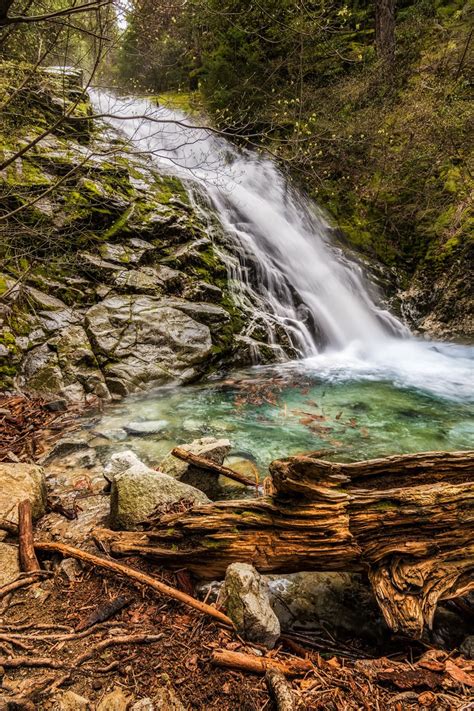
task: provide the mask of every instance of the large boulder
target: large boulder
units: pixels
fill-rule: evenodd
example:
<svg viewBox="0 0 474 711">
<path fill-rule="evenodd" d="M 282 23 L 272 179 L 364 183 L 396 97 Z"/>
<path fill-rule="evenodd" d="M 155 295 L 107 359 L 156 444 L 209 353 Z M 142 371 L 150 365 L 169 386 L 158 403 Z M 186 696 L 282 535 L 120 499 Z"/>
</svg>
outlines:
<svg viewBox="0 0 474 711">
<path fill-rule="evenodd" d="M 174 300 L 171 307 L 168 300 L 146 296 L 133 296 L 122 295 L 109 297 L 88 310 L 85 322 L 87 331 L 95 352 L 101 356 L 107 385 L 112 392 L 122 395 L 151 386 L 156 386 L 175 380 L 187 381 L 197 374 L 196 366 L 210 356 L 213 347 L 209 327 L 198 322 L 180 310 L 178 300 Z"/>
<path fill-rule="evenodd" d="M 9 545 L 2 542 L 0 545 L 0 587 L 9 584 L 18 578 L 20 574 L 20 570 L 18 554 L 18 548 L 15 546 Z"/>
<path fill-rule="evenodd" d="M 46 502 L 46 486 L 42 468 L 34 464 L 16 463 L 0 463 L 0 518 L 14 522 L 18 522 L 18 504 L 25 499 L 30 499 L 33 517 L 37 518 L 44 514 Z"/>
<path fill-rule="evenodd" d="M 258 643 L 272 649 L 280 635 L 280 623 L 270 604 L 268 592 L 268 585 L 264 578 L 258 573 L 252 565 L 244 563 L 234 563 L 227 568 L 225 580 L 224 591 L 226 610 L 228 615 L 236 625 L 237 630 L 240 635 L 251 642 Z"/>
<path fill-rule="evenodd" d="M 86 333 L 82 326 L 73 324 L 61 329 L 47 342 L 30 350 L 23 361 L 21 374 L 23 381 L 27 383 L 30 389 L 43 394 L 58 393 L 62 395 L 70 402 L 86 402 L 91 396 L 110 400 L 110 394 Z"/>
<path fill-rule="evenodd" d="M 150 468 L 139 460 L 124 469 L 126 462 L 116 461 L 115 472 L 113 467 L 108 469 L 109 474 L 112 478 L 112 483 L 110 505 L 110 520 L 112 527 L 119 529 L 136 530 L 155 510 L 160 509 L 164 512 L 174 504 L 183 501 L 193 504 L 202 504 L 211 502 L 202 491 L 181 482 L 168 475 Z M 133 456 L 128 459 L 133 462 Z"/>
</svg>

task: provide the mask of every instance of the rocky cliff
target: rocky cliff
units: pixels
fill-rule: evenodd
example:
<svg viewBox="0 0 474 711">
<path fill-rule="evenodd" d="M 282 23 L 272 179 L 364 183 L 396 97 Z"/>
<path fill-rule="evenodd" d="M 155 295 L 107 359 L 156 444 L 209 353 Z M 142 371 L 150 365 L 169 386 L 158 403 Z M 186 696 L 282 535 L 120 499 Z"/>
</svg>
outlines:
<svg viewBox="0 0 474 711">
<path fill-rule="evenodd" d="M 146 158 L 132 153 L 124 140 L 88 117 L 91 108 L 74 74 L 65 81 L 49 73 L 38 74 L 8 105 L 5 128 L 1 140 L 4 161 L 69 111 L 67 118 L 1 172 L 2 208 L 1 212 L 0 337 L 0 390 L 18 387 L 40 393 L 58 394 L 70 401 L 111 398 L 173 381 L 187 382 L 233 358 L 246 359 L 245 342 L 238 337 L 246 319 L 228 293 L 226 268 L 204 223 L 189 201 L 184 186 L 176 178 L 159 174 Z M 3 76 L 8 75 L 10 93 L 12 65 L 3 66 Z"/>
</svg>

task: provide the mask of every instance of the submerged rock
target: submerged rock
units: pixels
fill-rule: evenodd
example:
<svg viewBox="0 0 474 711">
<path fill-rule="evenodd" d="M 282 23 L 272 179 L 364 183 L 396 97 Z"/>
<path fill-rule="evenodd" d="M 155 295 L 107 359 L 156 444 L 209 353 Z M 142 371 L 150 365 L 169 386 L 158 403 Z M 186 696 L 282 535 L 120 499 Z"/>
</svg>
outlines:
<svg viewBox="0 0 474 711">
<path fill-rule="evenodd" d="M 280 635 L 280 624 L 278 618 L 272 609 L 268 593 L 268 585 L 264 578 L 250 564 L 242 563 L 234 563 L 227 568 L 224 589 L 226 612 L 236 625 L 238 633 L 246 639 L 252 642 L 262 644 L 271 649 L 273 648 Z"/>
<path fill-rule="evenodd" d="M 144 436 L 158 433 L 165 429 L 169 424 L 167 420 L 147 420 L 149 421 L 137 422 L 131 422 L 124 426 L 124 429 L 128 434 L 138 436 Z"/>
<path fill-rule="evenodd" d="M 146 521 L 147 517 L 159 507 L 165 509 L 180 501 L 184 501 L 196 504 L 210 503 L 209 499 L 202 491 L 181 482 L 168 475 L 150 468 L 139 461 L 122 471 L 118 471 L 113 475 L 110 504 L 110 518 L 112 527 L 127 530 L 134 530 Z M 125 463 L 116 462 L 118 468 L 123 467 Z"/>
<path fill-rule="evenodd" d="M 18 522 L 18 504 L 25 499 L 30 499 L 33 517 L 37 518 L 44 514 L 46 501 L 46 488 L 43 469 L 37 465 L 21 463 L 0 463 L 0 517 L 14 522 Z"/>
</svg>

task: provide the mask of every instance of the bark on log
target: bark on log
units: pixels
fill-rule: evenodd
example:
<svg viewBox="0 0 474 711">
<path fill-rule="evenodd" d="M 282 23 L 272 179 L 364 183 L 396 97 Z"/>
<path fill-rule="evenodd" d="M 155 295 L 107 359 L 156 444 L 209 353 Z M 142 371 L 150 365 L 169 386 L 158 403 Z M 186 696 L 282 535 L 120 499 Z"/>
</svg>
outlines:
<svg viewBox="0 0 474 711">
<path fill-rule="evenodd" d="M 396 456 L 348 464 L 324 461 L 311 456 L 297 456 L 274 462 L 270 468 L 275 496 L 252 500 L 223 501 L 194 508 L 184 514 L 165 516 L 154 530 L 141 533 L 96 532 L 100 542 L 116 554 L 143 554 L 174 565 L 185 566 L 206 579 L 221 577 L 230 563 L 242 561 L 251 562 L 262 573 L 309 571 L 354 571 L 367 570 L 377 599 L 389 627 L 419 637 L 425 625 L 431 626 L 438 601 L 464 595 L 474 587 L 474 451 L 464 452 L 436 452 Z"/>
<path fill-rule="evenodd" d="M 19 553 L 20 568 L 23 572 L 30 573 L 40 571 L 41 569 L 35 554 L 33 538 L 31 501 L 25 500 L 18 503 L 18 511 Z"/>
<path fill-rule="evenodd" d="M 194 454 L 179 447 L 177 447 L 172 450 L 171 454 L 181 460 L 189 463 L 198 468 L 213 472 L 215 474 L 223 476 L 249 487 L 254 487 L 258 486 L 258 482 L 249 478 L 242 474 L 222 465 L 220 465 L 205 458 Z"/>
</svg>

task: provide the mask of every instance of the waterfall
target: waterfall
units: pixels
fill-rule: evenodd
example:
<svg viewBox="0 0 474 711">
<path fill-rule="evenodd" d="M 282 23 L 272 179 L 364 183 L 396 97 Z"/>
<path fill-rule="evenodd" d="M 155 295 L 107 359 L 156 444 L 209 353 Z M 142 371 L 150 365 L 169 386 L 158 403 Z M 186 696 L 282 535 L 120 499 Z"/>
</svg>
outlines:
<svg viewBox="0 0 474 711">
<path fill-rule="evenodd" d="M 121 99 L 93 90 L 90 95 L 98 113 L 112 115 L 107 120 L 129 140 L 134 148 L 150 154 L 161 169 L 184 180 L 191 192 L 204 194 L 218 217 L 237 260 L 229 260 L 235 283 L 239 284 L 237 296 L 253 305 L 256 322 L 263 321 L 273 343 L 278 342 L 278 332 L 284 332 L 300 357 L 316 355 L 323 347 L 340 350 L 355 342 L 370 348 L 381 343 L 391 334 L 403 334 L 406 330 L 395 317 L 376 306 L 363 273 L 359 266 L 346 260 L 343 254 L 330 244 L 330 228 L 321 212 L 289 184 L 275 162 L 254 152 L 237 148 L 224 138 L 207 129 L 193 126 L 184 113 L 156 106 L 147 100 Z"/>
</svg>

